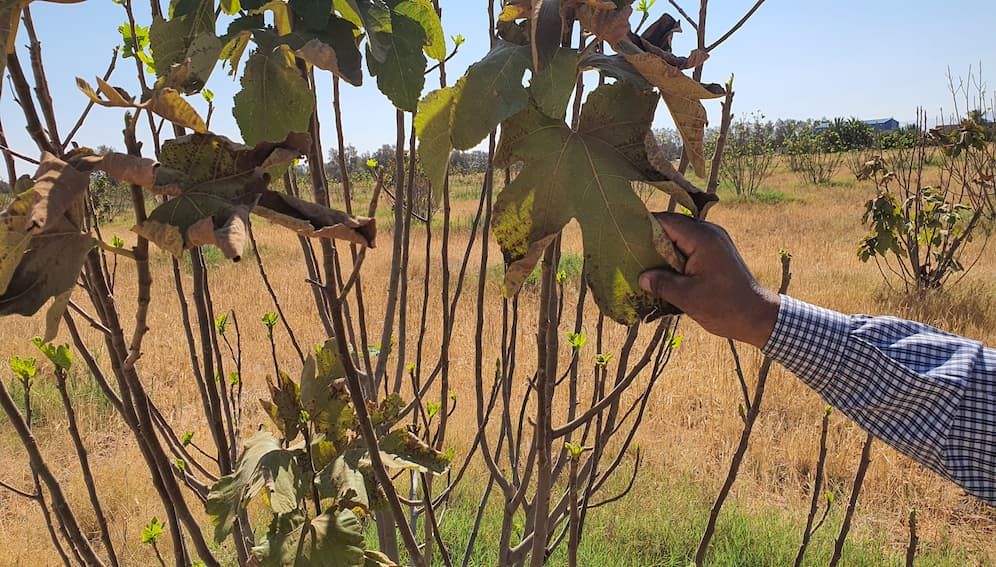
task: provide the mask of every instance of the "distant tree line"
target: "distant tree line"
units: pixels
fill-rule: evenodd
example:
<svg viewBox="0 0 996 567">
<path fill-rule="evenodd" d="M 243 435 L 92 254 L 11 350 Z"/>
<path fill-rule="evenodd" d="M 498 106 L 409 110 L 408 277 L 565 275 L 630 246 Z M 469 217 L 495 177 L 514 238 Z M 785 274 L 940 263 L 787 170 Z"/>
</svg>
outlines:
<svg viewBox="0 0 996 567">
<path fill-rule="evenodd" d="M 361 178 L 373 175 L 368 165 L 373 160 L 383 167 L 394 163 L 396 158 L 396 147 L 392 144 L 384 144 L 375 151 L 360 152 L 352 145 L 345 146 L 345 159 L 347 170 L 351 178 Z M 454 151 L 450 160 L 450 169 L 453 174 L 460 175 L 482 173 L 486 170 L 488 162 L 488 153 L 483 151 Z M 328 158 L 325 166 L 327 175 L 331 181 L 340 182 L 342 178 L 338 148 L 331 148 L 328 153 Z"/>
</svg>

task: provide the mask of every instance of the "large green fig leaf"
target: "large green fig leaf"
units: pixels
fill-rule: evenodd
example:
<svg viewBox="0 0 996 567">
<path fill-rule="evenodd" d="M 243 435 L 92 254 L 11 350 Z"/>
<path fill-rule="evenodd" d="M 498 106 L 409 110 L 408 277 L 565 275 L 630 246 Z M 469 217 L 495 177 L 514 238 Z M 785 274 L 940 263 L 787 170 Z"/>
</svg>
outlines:
<svg viewBox="0 0 996 567">
<path fill-rule="evenodd" d="M 259 545 L 253 548 L 252 553 L 263 567 L 363 567 L 366 559 L 363 526 L 356 514 L 350 510 L 340 510 L 333 508 L 309 521 L 301 512 L 274 518 L 266 535 Z"/>
<path fill-rule="evenodd" d="M 367 47 L 367 63 L 370 74 L 376 78 L 379 90 L 386 95 L 398 109 L 415 112 L 424 86 L 427 63 L 423 50 L 426 35 L 420 23 L 400 13 L 391 11 L 391 32 L 372 32 Z M 379 58 L 374 50 L 374 38 L 384 48 L 383 56 Z"/>
<path fill-rule="evenodd" d="M 455 86 L 430 92 L 419 104 L 414 124 L 420 143 L 418 150 L 420 161 L 431 183 L 434 199 L 438 201 L 442 193 L 451 153 L 454 148 L 467 150 L 477 145 L 504 120 L 523 109 L 528 104 L 529 94 L 523 84 L 523 77 L 530 63 L 529 48 L 500 41 L 480 62 L 473 64 Z M 555 84 L 561 81 L 564 74 L 564 58 L 535 81 L 544 97 L 546 107 L 555 113 L 562 97 L 552 93 Z"/>
<path fill-rule="evenodd" d="M 485 57 L 470 67 L 458 83 L 454 114 L 460 118 L 452 123 L 452 139 L 455 149 L 466 150 L 473 148 L 503 121 L 526 107 L 529 97 L 523 83 L 524 73 L 531 63 L 529 47 L 499 41 Z"/>
<path fill-rule="evenodd" d="M 171 17 L 168 21 L 161 16 L 155 16 L 149 31 L 149 40 L 158 81 L 156 86 L 176 88 L 187 94 L 201 90 L 216 64 L 222 44 L 215 34 L 216 17 L 214 0 L 193 0 L 176 3 Z"/>
<path fill-rule="evenodd" d="M 445 37 L 440 19 L 430 0 L 406 0 L 399 3 L 394 9 L 396 13 L 406 16 L 420 25 L 424 33 L 424 51 L 427 56 L 437 61 L 443 61 L 446 57 L 446 48 Z"/>
<path fill-rule="evenodd" d="M 294 54 L 289 47 L 282 45 L 272 51 L 257 50 L 247 61 L 242 82 L 242 90 L 235 96 L 233 112 L 245 142 L 252 145 L 262 142 L 278 142 L 287 138 L 290 133 L 308 131 L 309 123 L 314 107 L 314 100 L 307 81 L 301 74 L 295 64 Z"/>
<path fill-rule="evenodd" d="M 298 456 L 296 452 L 282 448 L 280 442 L 270 433 L 263 431 L 255 434 L 246 442 L 243 453 L 234 472 L 218 480 L 212 487 L 208 495 L 205 509 L 215 526 L 215 540 L 220 543 L 228 537 L 238 514 L 257 493 L 266 488 L 269 505 L 275 514 L 288 514 L 297 509 L 301 490 L 301 480 L 295 473 L 294 461 Z"/>
<path fill-rule="evenodd" d="M 522 173 L 498 196 L 495 207 L 494 233 L 506 257 L 505 293 L 514 294 L 532 271 L 545 248 L 572 218 L 579 222 L 583 236 L 587 281 L 603 313 L 620 323 L 632 324 L 641 318 L 674 312 L 673 308 L 639 289 L 638 278 L 643 271 L 663 266 L 684 267 L 678 254 L 631 187 L 631 182 L 659 176 L 647 155 L 647 140 L 658 98 L 651 92 L 639 90 L 628 83 L 620 82 L 599 87 L 587 99 L 576 131 L 532 106 L 504 123 L 496 161 L 501 167 L 523 161 Z"/>
<path fill-rule="evenodd" d="M 303 367 L 300 388 L 301 407 L 307 411 L 316 430 L 324 435 L 339 451 L 344 446 L 351 429 L 355 424 L 355 414 L 351 405 L 351 400 L 344 381 L 345 369 L 339 357 L 334 339 L 329 339 L 324 345 L 316 348 L 315 354 L 307 357 Z"/>
<path fill-rule="evenodd" d="M 47 152 L 43 157 L 33 180 L 33 186 L 17 195 L 13 201 L 0 215 L 0 315 L 32 315 L 50 300 L 54 301 L 47 314 L 46 342 L 54 339 L 59 320 L 65 310 L 87 254 L 97 242 L 83 231 L 83 196 L 89 183 L 89 176 Z"/>
</svg>

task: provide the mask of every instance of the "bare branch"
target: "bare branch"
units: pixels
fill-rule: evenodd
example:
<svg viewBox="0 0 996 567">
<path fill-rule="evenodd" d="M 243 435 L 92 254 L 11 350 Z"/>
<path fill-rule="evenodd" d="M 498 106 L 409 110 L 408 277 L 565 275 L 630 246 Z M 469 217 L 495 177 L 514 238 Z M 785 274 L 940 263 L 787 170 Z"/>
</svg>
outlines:
<svg viewBox="0 0 996 567">
<path fill-rule="evenodd" d="M 28 499 L 35 500 L 39 498 L 39 495 L 36 493 L 34 494 L 23 491 L 1 480 L 0 481 L 0 486 L 14 493 L 15 494 Z"/>
<path fill-rule="evenodd" d="M 95 104 L 94 101 L 90 100 L 65 139 L 62 144 L 63 152 L 68 147 L 85 122 L 88 116 Z M 117 59 L 119 52 L 119 46 L 115 46 L 112 52 L 112 57 L 109 65 L 102 78 L 105 82 L 109 80 L 116 66 Z"/>
<path fill-rule="evenodd" d="M 678 4 L 676 0 L 668 0 L 669 2 L 678 12 L 693 29 L 697 31 L 698 26 L 695 20 L 693 20 L 683 8 Z"/>
<path fill-rule="evenodd" d="M 844 544 L 848 536 L 859 496 L 867 471 L 871 461 L 871 449 L 874 439 L 872 435 L 868 434 L 862 450 L 861 456 L 852 489 L 849 501 L 841 527 L 835 542 L 833 555 L 829 563 L 829 567 L 835 567 L 839 564 L 842 557 Z"/>
<path fill-rule="evenodd" d="M 728 39 L 742 27 L 760 7 L 764 2 L 766 0 L 757 0 L 750 10 L 732 27 L 725 34 L 704 49 L 709 53 Z"/>
</svg>

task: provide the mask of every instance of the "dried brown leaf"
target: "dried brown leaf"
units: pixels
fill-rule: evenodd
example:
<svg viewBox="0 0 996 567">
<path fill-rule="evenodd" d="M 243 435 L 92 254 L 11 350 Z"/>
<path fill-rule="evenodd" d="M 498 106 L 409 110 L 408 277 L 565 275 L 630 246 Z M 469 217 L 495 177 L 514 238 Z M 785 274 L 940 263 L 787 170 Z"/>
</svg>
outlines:
<svg viewBox="0 0 996 567">
<path fill-rule="evenodd" d="M 372 248 L 375 247 L 376 229 L 376 219 L 364 217 L 354 217 L 346 213 L 299 199 L 290 195 L 271 191 L 264 191 L 253 212 L 279 225 L 292 230 L 302 235 L 312 237 L 344 240 Z"/>
<path fill-rule="evenodd" d="M 250 209 L 247 205 L 237 205 L 218 214 L 201 220 L 194 224 L 188 229 L 187 237 L 191 246 L 213 245 L 220 249 L 226 258 L 237 262 L 241 259 L 248 237 L 248 229 Z"/>
<path fill-rule="evenodd" d="M 95 169 L 103 171 L 118 181 L 143 187 L 150 187 L 155 184 L 157 171 L 159 164 L 155 160 L 133 156 L 116 152 L 111 152 L 101 157 L 100 161 L 95 165 Z"/>
</svg>

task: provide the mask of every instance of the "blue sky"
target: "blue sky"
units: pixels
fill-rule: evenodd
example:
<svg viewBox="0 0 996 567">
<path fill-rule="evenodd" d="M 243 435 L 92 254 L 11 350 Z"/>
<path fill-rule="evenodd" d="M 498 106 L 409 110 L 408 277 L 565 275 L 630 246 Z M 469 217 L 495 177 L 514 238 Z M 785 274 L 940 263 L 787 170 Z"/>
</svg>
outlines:
<svg viewBox="0 0 996 567">
<path fill-rule="evenodd" d="M 894 117 L 904 123 L 913 120 L 917 106 L 925 107 L 932 117 L 952 107 L 945 74 L 949 66 L 955 76 L 966 76 L 970 66 L 992 64 L 996 51 L 996 4 L 990 0 L 950 0 L 941 4 L 925 0 L 769 0 L 733 38 L 715 50 L 705 69 L 705 81 L 723 83 L 732 72 L 736 75 L 735 111 L 738 115 L 758 111 L 770 119 L 851 116 L 865 118 Z M 87 101 L 74 85 L 76 75 L 91 80 L 105 71 L 113 46 L 120 41 L 116 28 L 126 20 L 123 9 L 109 0 L 91 0 L 78 4 L 32 3 L 32 14 L 41 39 L 50 85 L 54 95 L 62 136 L 67 133 Z M 370 150 L 394 141 L 394 111 L 370 79 L 360 89 L 343 85 L 344 127 L 346 140 L 361 150 Z M 448 36 L 459 33 L 468 39 L 449 67 L 451 81 L 487 49 L 487 20 L 484 0 L 443 0 L 443 22 Z M 77 139 L 83 144 L 120 146 L 121 110 L 96 108 Z M 216 71 L 209 84 L 218 105 L 211 130 L 239 139 L 228 102 L 240 86 L 224 73 Z M 7 136 L 13 148 L 32 154 L 37 152 L 24 131 L 21 115 L 6 84 L 0 106 Z M 711 40 L 723 33 L 753 4 L 753 0 L 713 0 L 707 36 Z M 324 72 L 319 80 L 324 146 L 330 147 L 335 134 L 331 116 L 331 78 Z M 137 94 L 134 62 L 120 59 L 111 83 Z M 695 44 L 694 32 L 688 25 L 675 39 L 675 52 L 688 52 Z M 139 23 L 149 24 L 148 4 L 137 1 Z M 656 127 L 671 126 L 667 113 L 659 109 Z M 666 0 L 659 0 L 653 8 L 653 17 L 670 8 Z M 718 123 L 719 103 L 708 103 L 711 118 Z M 696 0 L 682 0 L 687 12 L 698 13 Z M 433 74 L 426 83 L 435 87 L 439 80 Z M 27 51 L 21 48 L 21 61 L 27 66 Z M 17 44 L 25 44 L 23 29 Z"/>
</svg>

